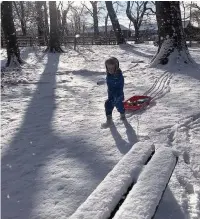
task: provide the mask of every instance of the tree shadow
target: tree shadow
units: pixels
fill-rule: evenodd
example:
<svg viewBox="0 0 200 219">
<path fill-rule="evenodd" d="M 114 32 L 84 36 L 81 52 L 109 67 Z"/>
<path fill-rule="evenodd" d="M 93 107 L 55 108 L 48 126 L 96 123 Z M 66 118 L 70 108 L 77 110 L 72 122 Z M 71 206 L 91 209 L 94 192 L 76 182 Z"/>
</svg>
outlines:
<svg viewBox="0 0 200 219">
<path fill-rule="evenodd" d="M 106 74 L 105 72 L 96 71 L 92 71 L 87 69 L 79 69 L 81 70 L 71 71 L 72 75 L 80 75 L 78 76 L 85 78 L 83 79 L 87 79 L 88 77 L 88 81 L 92 82 L 90 81 L 92 81 L 96 84 L 98 85 L 102 85 L 102 84 L 98 84 L 99 80 L 105 80 Z M 102 83 L 104 84 L 106 83 Z"/>
<path fill-rule="evenodd" d="M 135 46 L 128 44 L 121 44 L 119 45 L 120 49 L 127 51 L 136 55 L 139 56 L 147 58 L 153 58 L 153 57 L 155 54 L 155 52 L 152 52 L 152 54 L 148 54 L 141 52 L 137 51 Z"/>
<path fill-rule="evenodd" d="M 194 61 L 193 65 L 192 63 L 185 64 L 187 63 L 180 63 L 182 62 L 175 64 L 177 65 L 169 65 L 171 64 L 163 65 L 159 64 L 155 69 L 159 69 L 163 71 L 166 71 L 172 74 L 176 74 L 188 76 L 198 80 L 200 80 L 200 63 L 198 63 L 193 60 Z M 191 56 L 192 58 L 192 55 Z"/>
<path fill-rule="evenodd" d="M 43 129 L 43 138 L 46 139 L 50 134 L 50 124 L 53 114 L 55 107 L 55 96 L 53 87 L 55 84 L 55 73 L 52 75 L 53 71 L 56 72 L 59 61 L 59 55 L 53 61 L 50 57 L 50 54 L 48 54 L 48 62 L 44 71 L 40 79 L 41 82 L 48 81 L 49 83 L 45 86 L 38 86 L 28 107 L 25 115 L 24 120 L 19 131 L 13 139 L 8 149 L 2 158 L 2 205 L 3 209 L 2 214 L 4 218 L 8 217 L 9 213 L 9 209 L 12 209 L 14 218 L 17 218 L 18 215 L 24 215 L 20 218 L 29 218 L 32 205 L 32 197 L 35 192 L 34 189 L 35 183 L 32 183 L 35 181 L 37 174 L 37 165 L 44 161 L 44 154 L 49 150 L 48 145 L 41 145 L 42 152 L 41 154 L 34 148 L 39 149 L 35 144 L 41 139 L 35 139 L 35 131 L 40 137 L 41 127 L 45 128 L 45 132 Z M 43 104 L 39 101 L 40 95 L 46 94 L 48 92 L 48 97 L 43 102 Z M 16 194 L 21 197 L 19 201 L 15 199 Z M 40 154 L 37 158 L 32 154 Z M 43 114 L 43 119 L 41 119 L 41 111 Z M 51 72 L 49 73 L 49 68 L 51 68 Z M 9 164 L 10 170 L 8 167 Z"/>
<path fill-rule="evenodd" d="M 93 77 L 100 76 L 104 75 L 105 77 L 106 73 L 105 72 L 93 71 L 86 69 L 79 69 L 81 70 L 72 71 L 72 74 L 79 75 L 85 77 L 90 77 L 95 76 Z"/>
<path fill-rule="evenodd" d="M 174 196 L 169 187 L 167 187 L 163 197 L 158 208 L 156 213 L 153 219 L 173 219 L 171 218 L 181 219 L 188 218 L 184 213 L 181 208 Z"/>
<path fill-rule="evenodd" d="M 11 218 L 20 219 L 37 218 L 39 215 L 33 215 L 36 206 L 39 206 L 42 201 L 42 197 L 38 197 L 38 192 L 42 192 L 48 193 L 49 185 L 45 184 L 46 176 L 43 172 L 49 169 L 48 164 L 60 157 L 69 158 L 74 158 L 83 168 L 87 168 L 96 183 L 95 187 L 101 181 L 114 165 L 113 161 L 101 158 L 96 151 L 96 148 L 92 146 L 82 138 L 75 135 L 68 135 L 62 138 L 56 134 L 52 127 L 53 117 L 56 108 L 55 97 L 56 73 L 59 62 L 59 54 L 52 54 L 48 54 L 48 60 L 44 71 L 41 76 L 39 83 L 28 106 L 21 126 L 9 145 L 6 145 L 6 149 L 2 156 L 1 162 L 2 172 L 2 218 Z M 67 185 L 68 194 L 70 190 L 70 202 L 77 204 L 77 196 L 80 201 L 84 201 L 84 195 L 76 193 L 75 185 L 67 183 L 71 181 L 69 176 L 65 182 Z M 84 194 L 86 199 L 92 191 L 91 185 L 84 189 L 85 190 Z M 53 199 L 57 196 L 58 191 L 54 191 L 55 197 L 48 197 Z M 66 170 L 72 167 L 66 165 Z M 69 197 L 62 197 L 64 199 Z M 71 214 L 72 212 L 66 212 Z M 81 133 L 80 129 L 79 136 Z"/>
<path fill-rule="evenodd" d="M 110 130 L 117 147 L 122 154 L 126 154 L 131 148 L 134 144 L 138 142 L 137 136 L 134 130 L 130 124 L 129 124 L 127 120 L 124 120 L 123 122 L 126 128 L 126 133 L 128 138 L 128 142 L 123 139 L 122 138 L 116 127 L 114 123 L 110 126 Z"/>
</svg>

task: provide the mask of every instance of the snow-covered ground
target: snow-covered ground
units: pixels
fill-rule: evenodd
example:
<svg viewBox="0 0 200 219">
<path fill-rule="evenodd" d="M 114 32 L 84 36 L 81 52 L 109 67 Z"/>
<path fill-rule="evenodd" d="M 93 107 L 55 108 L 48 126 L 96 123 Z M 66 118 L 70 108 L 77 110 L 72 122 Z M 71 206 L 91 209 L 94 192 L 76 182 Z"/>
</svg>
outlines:
<svg viewBox="0 0 200 219">
<path fill-rule="evenodd" d="M 126 153 L 139 141 L 152 141 L 156 148 L 163 146 L 171 147 L 179 151 L 180 155 L 178 162 L 156 215 L 155 219 L 167 219 L 171 218 L 182 219 L 200 219 L 200 51 L 196 46 L 190 49 L 191 55 L 198 64 L 196 68 L 189 66 L 170 67 L 170 70 L 159 68 L 149 68 L 148 64 L 157 48 L 152 45 L 142 44 L 140 45 L 105 46 L 92 46 L 78 47 L 77 51 L 67 48 L 64 54 L 44 54 L 41 48 L 21 48 L 22 58 L 27 62 L 20 70 L 11 72 L 6 72 L 3 78 L 3 86 L 1 98 L 1 144 L 2 158 L 1 162 L 2 178 L 2 218 L 24 219 L 67 218 L 74 213 Z M 97 85 L 97 81 L 105 77 L 104 60 L 112 55 L 118 58 L 125 77 L 125 87 L 124 91 L 127 98 L 137 94 L 142 94 L 149 90 L 151 95 L 155 97 L 156 102 L 143 112 L 127 113 L 127 123 L 122 123 L 116 110 L 114 112 L 114 126 L 108 129 L 101 129 L 100 124 L 105 121 L 104 108 L 107 92 L 105 84 Z M 1 50 L 2 65 L 5 64 L 6 54 L 5 50 Z M 7 80 L 13 84 L 6 85 Z"/>
</svg>

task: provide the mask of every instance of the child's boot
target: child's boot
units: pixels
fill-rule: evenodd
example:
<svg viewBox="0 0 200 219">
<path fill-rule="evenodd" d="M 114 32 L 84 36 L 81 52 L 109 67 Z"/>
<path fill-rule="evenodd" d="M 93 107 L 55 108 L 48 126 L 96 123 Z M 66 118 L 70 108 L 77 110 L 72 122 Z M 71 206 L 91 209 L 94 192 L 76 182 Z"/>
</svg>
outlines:
<svg viewBox="0 0 200 219">
<path fill-rule="evenodd" d="M 112 121 L 112 115 L 108 115 L 106 116 L 107 118 L 107 123 L 111 123 Z"/>
<path fill-rule="evenodd" d="M 126 118 L 125 113 L 121 113 L 120 116 L 121 121 L 122 120 L 126 120 Z"/>
<path fill-rule="evenodd" d="M 113 123 L 112 119 L 112 115 L 106 115 L 107 120 L 105 120 L 107 121 L 100 126 L 103 128 L 107 128 Z"/>
</svg>

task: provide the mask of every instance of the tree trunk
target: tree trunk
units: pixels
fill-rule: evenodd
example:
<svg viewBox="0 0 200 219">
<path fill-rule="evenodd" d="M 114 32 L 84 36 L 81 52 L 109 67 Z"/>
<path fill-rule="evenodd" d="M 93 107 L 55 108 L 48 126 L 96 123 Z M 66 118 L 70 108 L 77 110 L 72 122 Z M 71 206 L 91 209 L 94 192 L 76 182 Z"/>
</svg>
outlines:
<svg viewBox="0 0 200 219">
<path fill-rule="evenodd" d="M 139 44 L 140 43 L 140 39 L 138 26 L 134 24 L 135 32 L 135 44 Z"/>
<path fill-rule="evenodd" d="M 14 6 L 18 17 L 21 24 L 22 35 L 25 36 L 26 36 L 26 28 L 25 15 L 23 1 L 19 2 L 21 10 L 20 8 L 20 12 L 15 1 L 13 1 Z"/>
<path fill-rule="evenodd" d="M 21 64 L 23 64 L 23 62 L 20 56 L 20 53 L 17 41 L 16 32 L 13 19 L 12 8 L 12 2 L 10 1 L 3 1 L 1 4 L 1 17 L 3 30 L 5 37 L 6 41 L 7 53 L 7 60 L 6 67 L 18 66 Z"/>
<path fill-rule="evenodd" d="M 44 18 L 42 8 L 44 2 L 40 1 L 37 1 L 35 2 L 36 6 L 37 16 L 36 21 L 37 19 L 38 33 L 38 38 L 40 46 L 44 46 L 45 33 L 44 28 L 45 24 L 44 26 Z"/>
<path fill-rule="evenodd" d="M 57 10 L 57 19 L 58 19 L 57 23 L 58 27 L 58 31 L 59 41 L 62 42 L 63 41 L 63 37 L 62 32 L 63 34 L 62 27 L 61 18 L 61 14 L 60 10 Z"/>
<path fill-rule="evenodd" d="M 60 35 L 62 27 L 61 20 L 61 15 L 60 10 L 57 10 L 57 16 L 58 22 L 57 20 L 58 28 L 59 31 L 58 31 Z"/>
<path fill-rule="evenodd" d="M 182 62 L 187 63 L 191 63 L 193 62 L 188 50 L 182 25 L 181 15 L 179 2 L 177 1 L 171 2 L 167 1 L 163 2 L 161 1 L 157 1 L 156 4 L 156 17 L 158 26 L 159 44 L 158 50 L 157 53 L 151 62 L 152 67 L 156 66 L 160 64 L 164 65 L 168 63 L 172 64 L 173 61 L 175 65 L 176 64 Z"/>
<path fill-rule="evenodd" d="M 49 5 L 50 19 L 50 36 L 49 45 L 47 49 L 47 51 L 49 50 L 51 52 L 63 52 L 63 51 L 60 46 L 60 44 L 58 32 L 58 27 L 57 20 L 58 22 L 57 14 L 56 1 L 49 1 Z"/>
<path fill-rule="evenodd" d="M 22 1 L 20 1 L 21 13 L 21 19 L 20 20 L 22 29 L 22 33 L 25 37 L 26 35 L 26 26 L 25 17 L 24 2 Z"/>
<path fill-rule="evenodd" d="M 64 10 L 62 20 L 62 36 L 64 37 L 66 34 L 66 25 L 67 23 L 66 22 L 67 10 Z"/>
<path fill-rule="evenodd" d="M 114 30 L 117 41 L 117 44 L 124 44 L 125 42 L 125 40 L 123 34 L 121 30 L 121 28 L 119 24 L 117 16 L 113 8 L 112 1 L 108 1 L 104 2 L 106 3 L 107 10 L 112 24 L 113 30 Z"/>
<path fill-rule="evenodd" d="M 98 20 L 97 4 L 99 2 L 95 1 L 91 1 L 91 2 L 93 9 L 93 14 L 92 12 L 93 16 L 94 30 L 94 37 L 98 37 L 99 35 Z"/>
<path fill-rule="evenodd" d="M 131 22 L 133 22 L 135 30 L 135 42 L 136 44 L 140 43 L 140 35 L 139 31 L 141 24 L 143 20 L 144 14 L 147 9 L 147 7 L 148 1 L 142 2 L 140 6 L 139 5 L 137 9 L 135 10 L 137 10 L 137 14 L 136 18 L 133 17 L 131 13 L 130 2 L 129 0 L 127 3 L 127 7 L 126 12 L 127 16 Z"/>
<path fill-rule="evenodd" d="M 67 21 L 67 15 L 71 7 L 71 3 L 68 3 L 68 5 L 67 9 L 63 11 L 62 22 L 62 30 L 63 34 L 62 32 L 63 36 L 65 36 L 69 35 L 68 30 L 67 24 L 68 26 Z"/>
<path fill-rule="evenodd" d="M 105 34 L 106 38 L 108 33 L 107 32 L 108 16 L 109 16 L 107 12 L 107 14 L 105 18 Z"/>
<path fill-rule="evenodd" d="M 45 0 L 44 3 L 44 10 L 45 24 L 45 38 L 46 44 L 48 44 L 49 34 L 49 27 L 48 20 L 47 5 Z"/>
</svg>

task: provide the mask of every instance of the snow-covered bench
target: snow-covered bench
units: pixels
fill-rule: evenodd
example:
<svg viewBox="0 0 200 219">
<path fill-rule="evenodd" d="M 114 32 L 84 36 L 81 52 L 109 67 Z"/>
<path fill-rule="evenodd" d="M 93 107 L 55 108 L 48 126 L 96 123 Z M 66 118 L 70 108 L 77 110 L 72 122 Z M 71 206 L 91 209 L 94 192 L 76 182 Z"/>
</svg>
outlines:
<svg viewBox="0 0 200 219">
<path fill-rule="evenodd" d="M 151 219 L 154 215 L 170 178 L 177 162 L 177 158 L 172 149 L 167 147 L 163 147 L 158 150 L 149 162 L 140 175 L 137 182 L 129 193 L 123 204 L 115 214 L 114 219 Z"/>
<path fill-rule="evenodd" d="M 140 199 L 136 202 L 133 200 L 135 192 L 138 192 L 138 195 L 144 195 L 143 192 L 149 193 L 154 199 L 149 201 L 149 205 L 156 208 L 159 201 L 170 177 L 176 162 L 176 158 L 170 148 L 166 148 L 156 151 L 155 156 L 154 154 L 155 149 L 152 143 L 146 142 L 139 142 L 132 147 L 132 148 L 119 162 L 92 193 L 87 199 L 76 211 L 69 219 L 108 219 L 111 215 L 115 218 L 129 218 L 124 216 L 129 210 L 128 216 L 130 212 L 130 218 L 138 219 L 131 216 L 139 212 L 141 205 Z M 127 197 L 127 199 L 120 207 L 116 214 L 115 213 L 117 205 L 130 188 L 132 188 Z M 138 212 L 131 212 L 130 209 L 138 209 Z M 142 186 L 147 186 L 147 189 L 140 190 Z M 148 200 L 148 196 L 146 193 L 144 201 Z M 150 194 L 150 193 L 156 188 L 155 194 Z M 157 176 L 160 183 L 155 182 Z M 150 183 L 149 185 L 147 182 L 147 178 Z M 155 183 L 156 187 L 155 186 L 151 183 Z M 151 161 L 150 159 L 154 155 Z M 164 167 L 164 170 L 160 169 Z M 138 187 L 139 191 L 136 191 Z M 155 210 L 151 212 L 155 212 Z"/>
</svg>

